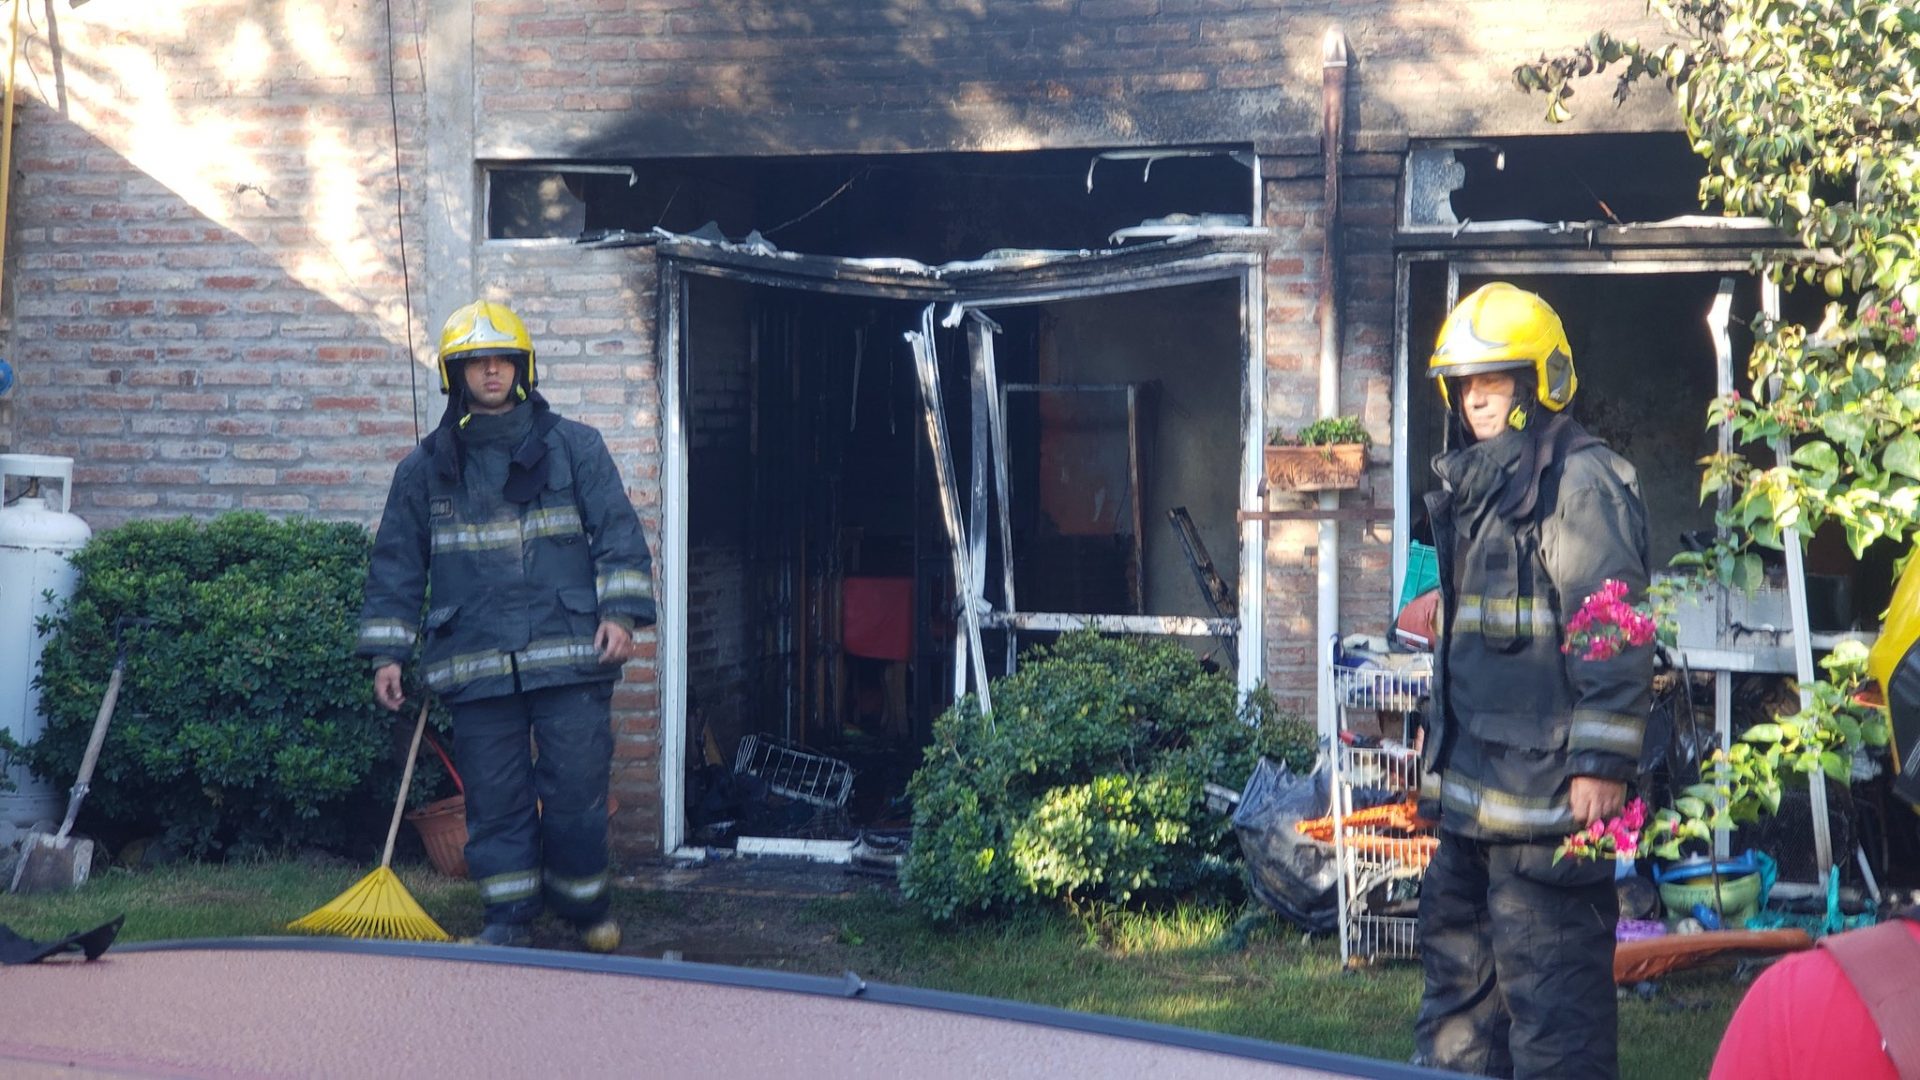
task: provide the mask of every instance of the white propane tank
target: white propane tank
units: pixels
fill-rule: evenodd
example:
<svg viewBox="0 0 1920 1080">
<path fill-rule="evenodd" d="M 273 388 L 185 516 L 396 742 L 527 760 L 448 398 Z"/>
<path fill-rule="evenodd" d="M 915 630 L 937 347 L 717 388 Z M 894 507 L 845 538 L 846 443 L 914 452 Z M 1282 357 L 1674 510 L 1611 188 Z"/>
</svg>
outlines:
<svg viewBox="0 0 1920 1080">
<path fill-rule="evenodd" d="M 45 640 L 36 633 L 36 620 L 54 614 L 75 589 L 79 575 L 69 558 L 89 541 L 91 530 L 83 520 L 71 513 L 72 458 L 13 454 L 0 456 L 0 728 L 23 745 L 39 737 L 45 722 L 39 711 L 39 691 L 33 686 Z M 0 792 L 0 819 L 22 827 L 61 819 L 67 797 L 32 774 L 23 763 L 7 761 L 5 775 L 14 788 Z M 43 493 L 50 480 L 60 487 L 57 504 Z"/>
</svg>

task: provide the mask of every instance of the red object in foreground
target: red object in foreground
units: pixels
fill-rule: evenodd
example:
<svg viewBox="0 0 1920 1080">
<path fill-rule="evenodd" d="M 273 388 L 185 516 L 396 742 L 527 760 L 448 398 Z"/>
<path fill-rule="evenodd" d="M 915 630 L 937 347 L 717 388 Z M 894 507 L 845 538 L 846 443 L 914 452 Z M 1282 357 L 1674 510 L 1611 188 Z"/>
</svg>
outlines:
<svg viewBox="0 0 1920 1080">
<path fill-rule="evenodd" d="M 489 1076 L 664 1077 L 1204 1077 L 1208 1078 L 1439 1077 L 1430 1070 L 1268 1042 L 974 997 L 774 971 L 495 947 L 304 939 L 120 947 L 92 962 L 45 963 L 9 969 L 0 981 L 0 1075 L 223 1077 L 393 1076 L 415 1078 Z"/>
<path fill-rule="evenodd" d="M 1755 980 L 1733 1015 L 1712 1069 L 1710 1080 L 1790 1080 L 1805 1077 L 1842 1077 L 1848 1080 L 1899 1080 L 1898 1072 L 1882 1046 L 1882 1037 L 1863 1002 L 1834 959 L 1825 949 L 1813 949 L 1779 962 Z M 1920 941 L 1920 923 L 1907 922 L 1906 930 Z"/>
</svg>

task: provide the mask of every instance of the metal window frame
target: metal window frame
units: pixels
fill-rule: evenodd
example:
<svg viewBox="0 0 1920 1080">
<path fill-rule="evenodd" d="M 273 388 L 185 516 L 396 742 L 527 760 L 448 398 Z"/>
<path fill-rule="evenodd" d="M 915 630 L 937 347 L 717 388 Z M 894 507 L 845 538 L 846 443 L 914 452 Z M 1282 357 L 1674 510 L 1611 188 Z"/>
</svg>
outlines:
<svg viewBox="0 0 1920 1080">
<path fill-rule="evenodd" d="M 1542 245 L 1531 249 L 1422 249 L 1399 252 L 1395 262 L 1395 347 L 1392 410 L 1394 512 L 1391 597 L 1398 597 L 1408 569 L 1407 546 L 1411 533 L 1413 463 L 1409 460 L 1410 392 L 1414 376 L 1410 336 L 1412 267 L 1419 263 L 1441 263 L 1447 266 L 1446 307 L 1449 311 L 1458 300 L 1460 277 L 1510 275 L 1597 276 L 1727 273 L 1750 274 L 1755 273 L 1754 250 L 1691 251 L 1684 249 L 1569 249 Z"/>
</svg>

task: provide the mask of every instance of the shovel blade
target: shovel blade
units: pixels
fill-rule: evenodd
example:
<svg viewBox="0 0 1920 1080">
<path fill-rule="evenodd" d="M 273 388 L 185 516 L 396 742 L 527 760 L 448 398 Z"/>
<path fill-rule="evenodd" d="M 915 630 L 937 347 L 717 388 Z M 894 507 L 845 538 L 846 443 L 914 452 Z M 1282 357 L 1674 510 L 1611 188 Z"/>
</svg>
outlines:
<svg viewBox="0 0 1920 1080">
<path fill-rule="evenodd" d="M 45 833 L 32 833 L 25 839 L 10 888 L 13 893 L 38 893 L 63 891 L 77 888 L 87 882 L 94 854 L 94 842 L 90 839 L 69 837 L 61 838 Z"/>
</svg>

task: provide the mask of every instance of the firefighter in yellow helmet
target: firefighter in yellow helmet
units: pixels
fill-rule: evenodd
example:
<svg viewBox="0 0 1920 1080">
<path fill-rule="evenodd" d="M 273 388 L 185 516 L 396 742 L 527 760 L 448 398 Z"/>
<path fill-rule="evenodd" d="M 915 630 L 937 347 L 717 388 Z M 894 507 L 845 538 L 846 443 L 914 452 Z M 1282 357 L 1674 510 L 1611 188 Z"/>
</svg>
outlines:
<svg viewBox="0 0 1920 1080">
<path fill-rule="evenodd" d="M 449 395 L 467 388 L 455 372 L 463 370 L 465 362 L 494 355 L 505 360 L 515 376 L 515 400 L 524 400 L 538 382 L 535 350 L 523 321 L 505 304 L 482 300 L 463 306 L 449 318 L 443 328 L 438 354 L 441 393 Z"/>
<path fill-rule="evenodd" d="M 1617 907 L 1612 860 L 1554 859 L 1567 834 L 1621 812 L 1628 781 L 1637 775 L 1653 670 L 1650 646 L 1595 660 L 1562 653 L 1570 617 L 1609 580 L 1623 582 L 1632 601 L 1642 601 L 1650 576 L 1645 514 L 1633 469 L 1567 414 L 1578 386 L 1571 347 L 1559 317 L 1540 296 L 1496 282 L 1465 296 L 1443 325 L 1427 370 L 1465 439 L 1432 462 L 1441 487 L 1427 497 L 1441 576 L 1441 631 L 1423 749 L 1440 785 L 1440 842 L 1421 887 L 1419 924 L 1425 988 L 1416 1022 L 1416 1058 L 1426 1064 L 1482 1075 L 1563 1078 L 1617 1076 L 1616 1012 L 1612 965 Z"/>
<path fill-rule="evenodd" d="M 484 927 L 475 940 L 496 945 L 529 945 L 533 919 L 547 909 L 573 925 L 585 947 L 605 953 L 620 943 L 619 924 L 609 918 L 607 812 L 611 760 L 610 697 L 637 628 L 656 621 L 650 558 L 638 518 L 599 432 L 559 416 L 539 394 L 535 350 L 523 321 L 504 304 L 481 299 L 453 313 L 441 334 L 438 363 L 448 407 L 438 427 L 397 466 L 371 557 L 356 651 L 373 663 L 375 700 L 391 711 L 403 704 L 402 665 L 417 661 L 421 678 L 452 712 L 456 762 L 465 782 L 467 861 L 484 903 Z"/>
</svg>

